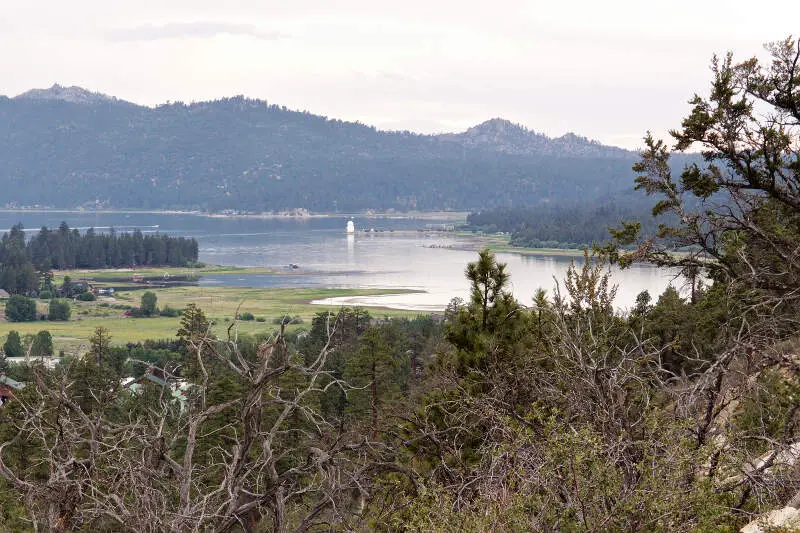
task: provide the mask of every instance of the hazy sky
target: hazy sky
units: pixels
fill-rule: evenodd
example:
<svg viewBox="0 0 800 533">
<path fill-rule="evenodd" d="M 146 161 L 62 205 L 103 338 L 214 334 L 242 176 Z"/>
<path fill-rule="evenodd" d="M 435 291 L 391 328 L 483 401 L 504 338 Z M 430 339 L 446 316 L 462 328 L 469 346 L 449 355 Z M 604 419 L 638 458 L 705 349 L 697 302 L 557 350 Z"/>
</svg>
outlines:
<svg viewBox="0 0 800 533">
<path fill-rule="evenodd" d="M 0 94 L 14 95 L 36 86 L 77 85 L 150 106 L 169 100 L 193 101 L 242 94 L 299 109 L 388 128 L 426 132 L 457 131 L 497 115 L 553 136 L 572 131 L 612 144 L 636 148 L 647 128 L 659 134 L 679 124 L 692 93 L 707 88 L 711 54 L 733 50 L 740 57 L 762 54 L 762 43 L 800 33 L 800 1 L 747 0 L 595 0 L 587 1 L 453 0 L 139 0 L 2 0 L 0 27 Z"/>
</svg>

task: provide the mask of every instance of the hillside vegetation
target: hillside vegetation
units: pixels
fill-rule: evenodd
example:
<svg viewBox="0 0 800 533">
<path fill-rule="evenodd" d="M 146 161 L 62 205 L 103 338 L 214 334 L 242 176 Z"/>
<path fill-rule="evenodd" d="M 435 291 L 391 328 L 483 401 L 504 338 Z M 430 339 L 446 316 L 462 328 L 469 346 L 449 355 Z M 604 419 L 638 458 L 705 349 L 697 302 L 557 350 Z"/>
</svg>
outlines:
<svg viewBox="0 0 800 533">
<path fill-rule="evenodd" d="M 151 109 L 80 89 L 55 86 L 51 89 L 30 91 L 15 98 L 0 97 L 0 188 L 5 206 L 34 205 L 68 207 L 97 204 L 120 208 L 195 208 L 213 210 L 277 211 L 301 207 L 314 211 L 349 211 L 369 209 L 469 210 L 503 206 L 567 202 L 579 198 L 604 196 L 631 189 L 633 153 L 594 142 L 572 134 L 553 139 L 497 118 L 458 134 L 433 136 L 381 131 L 362 124 L 345 122 L 240 97 L 191 104 L 175 103 Z"/>
</svg>

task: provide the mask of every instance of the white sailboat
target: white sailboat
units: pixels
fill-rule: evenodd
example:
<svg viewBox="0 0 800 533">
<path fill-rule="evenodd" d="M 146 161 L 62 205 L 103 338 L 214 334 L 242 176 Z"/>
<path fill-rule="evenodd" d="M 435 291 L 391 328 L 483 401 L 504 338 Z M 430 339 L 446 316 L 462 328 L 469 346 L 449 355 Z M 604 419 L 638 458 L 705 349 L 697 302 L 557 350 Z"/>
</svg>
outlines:
<svg viewBox="0 0 800 533">
<path fill-rule="evenodd" d="M 354 222 L 351 220 L 347 221 L 346 232 L 348 234 L 353 234 L 355 233 Z"/>
</svg>

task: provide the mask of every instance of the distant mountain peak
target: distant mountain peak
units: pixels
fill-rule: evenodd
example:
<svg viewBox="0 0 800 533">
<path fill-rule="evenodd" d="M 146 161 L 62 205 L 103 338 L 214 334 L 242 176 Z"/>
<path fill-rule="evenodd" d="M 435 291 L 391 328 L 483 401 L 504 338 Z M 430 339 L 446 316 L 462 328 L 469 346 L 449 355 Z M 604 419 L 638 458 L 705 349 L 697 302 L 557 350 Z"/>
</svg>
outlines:
<svg viewBox="0 0 800 533">
<path fill-rule="evenodd" d="M 93 92 L 78 86 L 65 87 L 57 83 L 46 89 L 32 89 L 15 97 L 15 99 L 40 100 L 57 100 L 72 103 L 89 105 L 108 102 L 115 102 L 119 99 L 99 92 Z"/>
<path fill-rule="evenodd" d="M 623 149 L 604 145 L 597 141 L 570 132 L 557 138 L 553 138 L 529 129 L 524 126 L 502 118 L 493 118 L 457 134 L 444 134 L 439 138 L 451 142 L 457 142 L 468 148 L 489 150 L 516 155 L 542 155 L 578 157 L 630 157 L 632 153 Z"/>
<path fill-rule="evenodd" d="M 501 131 L 509 129 L 527 131 L 527 129 L 522 126 L 507 119 L 495 117 L 470 128 L 468 131 L 473 130 L 497 130 Z"/>
</svg>

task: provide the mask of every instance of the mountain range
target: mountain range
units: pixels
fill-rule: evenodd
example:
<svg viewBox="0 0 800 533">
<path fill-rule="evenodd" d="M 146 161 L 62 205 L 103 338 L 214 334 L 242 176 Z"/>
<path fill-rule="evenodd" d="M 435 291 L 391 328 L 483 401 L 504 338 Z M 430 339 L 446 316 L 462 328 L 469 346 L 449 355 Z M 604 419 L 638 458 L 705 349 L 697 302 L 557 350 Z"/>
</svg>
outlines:
<svg viewBox="0 0 800 533">
<path fill-rule="evenodd" d="M 35 89 L 11 98 L 0 96 L 0 205 L 74 207 L 93 205 L 120 208 L 168 208 L 265 212 L 302 208 L 312 211 L 403 210 L 477 210 L 503 206 L 555 205 L 579 200 L 630 196 L 636 153 L 602 144 L 571 133 L 554 139 L 503 119 L 494 118 L 460 133 L 424 135 L 401 131 L 381 131 L 367 125 L 328 118 L 241 96 L 191 104 L 177 103 L 146 107 L 78 87 L 54 86 L 48 89 Z"/>
</svg>

